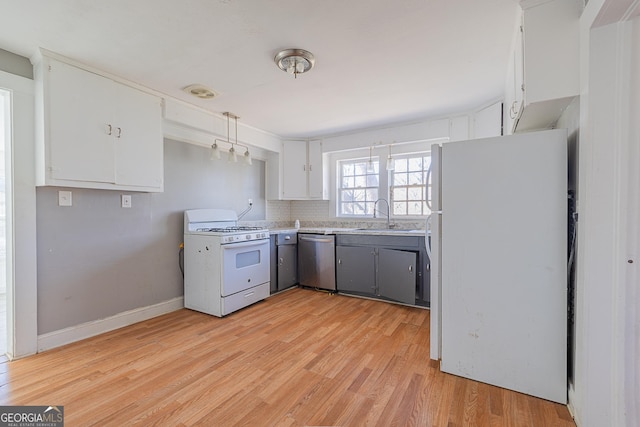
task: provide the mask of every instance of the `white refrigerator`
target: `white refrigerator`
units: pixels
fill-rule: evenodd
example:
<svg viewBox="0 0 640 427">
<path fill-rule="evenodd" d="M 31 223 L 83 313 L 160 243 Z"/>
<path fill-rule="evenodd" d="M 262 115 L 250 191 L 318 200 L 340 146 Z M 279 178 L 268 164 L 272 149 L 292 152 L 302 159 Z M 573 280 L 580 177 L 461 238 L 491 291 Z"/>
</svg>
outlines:
<svg viewBox="0 0 640 427">
<path fill-rule="evenodd" d="M 429 220 L 431 257 L 431 359 L 440 360 L 441 371 L 565 404 L 567 395 L 567 130 L 560 129 L 499 137 L 432 145 L 431 198 L 432 215 Z"/>
</svg>

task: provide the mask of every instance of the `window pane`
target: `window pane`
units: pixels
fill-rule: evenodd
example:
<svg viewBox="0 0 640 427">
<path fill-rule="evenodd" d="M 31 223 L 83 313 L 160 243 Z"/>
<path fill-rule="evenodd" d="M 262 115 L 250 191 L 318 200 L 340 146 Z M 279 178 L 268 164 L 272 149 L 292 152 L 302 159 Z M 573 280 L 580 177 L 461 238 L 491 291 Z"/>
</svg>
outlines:
<svg viewBox="0 0 640 427">
<path fill-rule="evenodd" d="M 393 186 L 402 186 L 407 185 L 407 174 L 405 173 L 394 173 L 393 176 Z"/>
<path fill-rule="evenodd" d="M 395 171 L 398 172 L 406 172 L 407 170 L 407 159 L 396 159 L 395 164 Z"/>
<path fill-rule="evenodd" d="M 394 188 L 392 194 L 392 199 L 395 200 L 407 200 L 407 188 L 405 187 L 402 187 L 398 188 Z"/>
<path fill-rule="evenodd" d="M 413 172 L 409 174 L 408 183 L 410 185 L 419 185 L 423 183 L 423 173 L 421 172 Z"/>
<path fill-rule="evenodd" d="M 393 205 L 393 214 L 396 215 L 406 215 L 407 213 L 406 207 L 406 203 L 402 202 L 394 202 Z"/>
<path fill-rule="evenodd" d="M 412 171 L 421 171 L 422 169 L 422 157 L 417 157 L 419 158 L 410 158 L 409 161 L 409 170 Z"/>
<path fill-rule="evenodd" d="M 353 188 L 355 182 L 353 177 L 343 177 L 342 182 L 342 188 Z"/>
<path fill-rule="evenodd" d="M 423 198 L 423 193 L 422 189 L 425 187 L 410 187 L 408 190 L 408 194 L 406 198 L 408 200 L 422 200 Z"/>
<path fill-rule="evenodd" d="M 353 205 L 353 214 L 356 215 L 364 215 L 365 213 L 364 206 L 366 206 L 362 203 L 358 203 Z"/>
<path fill-rule="evenodd" d="M 359 188 L 366 187 L 366 176 L 356 176 L 355 179 L 355 188 Z"/>
<path fill-rule="evenodd" d="M 354 167 L 353 163 L 342 163 L 342 175 L 344 176 L 349 175 L 353 175 L 354 171 Z"/>
<path fill-rule="evenodd" d="M 420 202 L 409 202 L 408 205 L 408 215 L 421 215 L 422 213 L 422 203 Z"/>
<path fill-rule="evenodd" d="M 366 181 L 367 187 L 378 187 L 379 183 L 379 179 L 378 175 L 367 175 L 366 177 Z"/>
<path fill-rule="evenodd" d="M 366 191 L 366 200 L 369 201 L 375 202 L 378 198 L 378 189 L 369 189 L 367 190 Z"/>
<path fill-rule="evenodd" d="M 365 212 L 363 212 L 367 215 L 373 215 L 374 207 L 374 202 L 367 202 L 365 206 Z"/>
</svg>

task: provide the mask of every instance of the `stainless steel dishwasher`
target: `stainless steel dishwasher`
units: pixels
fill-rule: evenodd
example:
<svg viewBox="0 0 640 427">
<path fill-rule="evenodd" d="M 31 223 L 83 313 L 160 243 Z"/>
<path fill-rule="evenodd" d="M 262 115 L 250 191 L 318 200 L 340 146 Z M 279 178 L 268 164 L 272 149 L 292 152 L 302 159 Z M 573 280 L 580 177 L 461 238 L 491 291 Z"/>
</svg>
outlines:
<svg viewBox="0 0 640 427">
<path fill-rule="evenodd" d="M 335 254 L 335 235 L 330 235 L 308 234 L 298 233 L 298 263 L 299 285 L 332 291 L 336 291 Z"/>
</svg>

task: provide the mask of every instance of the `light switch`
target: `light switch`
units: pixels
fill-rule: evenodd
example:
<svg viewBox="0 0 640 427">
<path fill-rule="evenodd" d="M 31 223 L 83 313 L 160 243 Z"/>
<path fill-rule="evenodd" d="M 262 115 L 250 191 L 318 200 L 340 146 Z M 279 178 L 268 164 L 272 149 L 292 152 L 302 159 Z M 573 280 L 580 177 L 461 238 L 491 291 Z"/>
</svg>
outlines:
<svg viewBox="0 0 640 427">
<path fill-rule="evenodd" d="M 72 206 L 72 192 L 70 191 L 59 191 L 58 194 L 58 205 L 61 206 Z"/>
<path fill-rule="evenodd" d="M 132 200 L 131 195 L 122 195 L 121 198 L 121 204 L 122 208 L 131 208 L 132 206 Z"/>
</svg>

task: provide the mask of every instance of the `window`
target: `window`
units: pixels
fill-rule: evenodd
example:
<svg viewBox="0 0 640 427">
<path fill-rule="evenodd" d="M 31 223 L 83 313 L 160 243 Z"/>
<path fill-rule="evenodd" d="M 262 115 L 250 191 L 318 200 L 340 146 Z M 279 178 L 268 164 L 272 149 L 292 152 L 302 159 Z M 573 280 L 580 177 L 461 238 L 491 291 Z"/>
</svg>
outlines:
<svg viewBox="0 0 640 427">
<path fill-rule="evenodd" d="M 360 159 L 356 160 L 347 160 L 338 162 L 338 166 L 339 172 L 338 177 L 339 181 L 338 190 L 338 211 L 340 216 L 365 216 L 373 215 L 375 201 L 379 198 L 379 163 L 377 159 Z"/>
<path fill-rule="evenodd" d="M 419 216 L 431 214 L 426 202 L 428 186 L 427 183 L 427 174 L 430 164 L 430 155 L 423 153 L 406 156 L 393 158 L 394 168 L 391 172 L 390 181 L 390 202 L 393 216 Z"/>
</svg>

